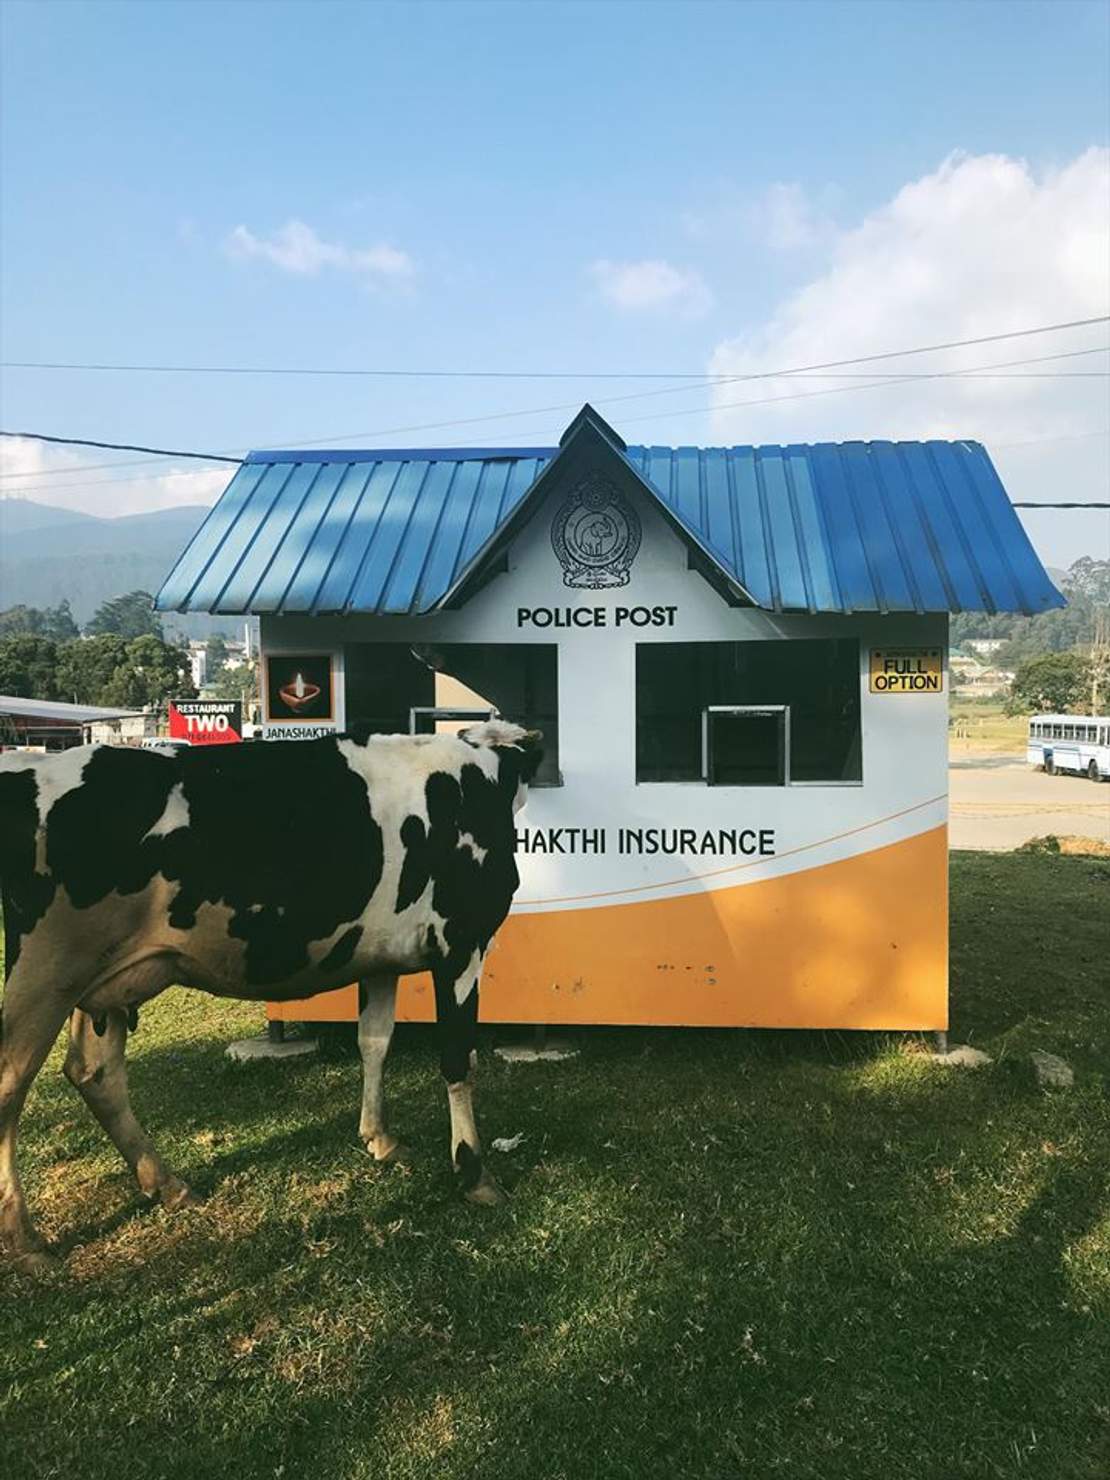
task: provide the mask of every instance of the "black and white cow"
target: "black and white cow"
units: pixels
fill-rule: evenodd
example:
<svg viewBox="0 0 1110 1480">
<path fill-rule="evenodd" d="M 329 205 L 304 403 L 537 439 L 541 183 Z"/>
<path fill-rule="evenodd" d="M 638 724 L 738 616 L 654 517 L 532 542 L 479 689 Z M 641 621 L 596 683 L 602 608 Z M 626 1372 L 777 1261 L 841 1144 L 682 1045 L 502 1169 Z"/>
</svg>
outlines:
<svg viewBox="0 0 1110 1480">
<path fill-rule="evenodd" d="M 189 1189 L 164 1164 L 130 1108 L 124 1062 L 126 1036 L 138 1005 L 177 983 L 228 997 L 274 1001 L 307 997 L 358 978 L 364 1083 L 360 1135 L 377 1161 L 396 1160 L 401 1150 L 383 1117 L 382 1068 L 393 1031 L 397 974 L 429 969 L 433 973 L 442 1068 L 448 1087 L 453 1161 L 464 1193 L 475 1202 L 497 1201 L 498 1187 L 483 1167 L 472 1105 L 471 1070 L 482 960 L 517 888 L 514 818 L 541 758 L 538 733 L 495 720 L 453 736 L 349 735 L 318 740 L 162 751 L 96 746 L 40 757 L 0 755 L 0 884 L 3 892 L 7 977 L 0 1028 L 0 1252 L 30 1268 L 45 1258 L 19 1186 L 15 1157 L 17 1123 L 29 1086 L 68 1016 L 70 1036 L 64 1071 L 131 1167 L 143 1192 L 173 1208 L 190 1199 Z"/>
</svg>

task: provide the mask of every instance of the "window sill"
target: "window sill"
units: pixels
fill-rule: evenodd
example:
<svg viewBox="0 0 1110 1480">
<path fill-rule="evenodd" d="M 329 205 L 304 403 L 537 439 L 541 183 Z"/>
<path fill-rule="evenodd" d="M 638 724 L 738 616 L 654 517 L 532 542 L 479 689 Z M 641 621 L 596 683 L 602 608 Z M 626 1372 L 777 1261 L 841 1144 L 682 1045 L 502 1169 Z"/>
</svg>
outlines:
<svg viewBox="0 0 1110 1480">
<path fill-rule="evenodd" d="M 828 780 L 792 781 L 784 783 L 719 783 L 712 786 L 702 778 L 683 780 L 636 780 L 635 786 L 670 786 L 701 787 L 712 791 L 731 790 L 779 790 L 824 788 L 847 789 L 859 789 L 864 785 L 863 780 Z"/>
</svg>

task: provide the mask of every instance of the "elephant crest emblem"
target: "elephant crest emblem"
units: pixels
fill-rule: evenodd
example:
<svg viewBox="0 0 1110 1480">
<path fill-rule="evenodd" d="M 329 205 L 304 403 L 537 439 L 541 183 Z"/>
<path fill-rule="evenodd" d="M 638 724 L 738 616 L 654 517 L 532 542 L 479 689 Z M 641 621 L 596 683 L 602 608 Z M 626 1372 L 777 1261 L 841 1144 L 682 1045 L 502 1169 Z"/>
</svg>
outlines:
<svg viewBox="0 0 1110 1480">
<path fill-rule="evenodd" d="M 631 566 L 641 543 L 641 524 L 635 510 L 610 482 L 594 473 L 581 481 L 555 515 L 551 530 L 552 545 L 563 570 L 564 585 L 577 588 L 600 589 L 628 585 Z"/>
</svg>

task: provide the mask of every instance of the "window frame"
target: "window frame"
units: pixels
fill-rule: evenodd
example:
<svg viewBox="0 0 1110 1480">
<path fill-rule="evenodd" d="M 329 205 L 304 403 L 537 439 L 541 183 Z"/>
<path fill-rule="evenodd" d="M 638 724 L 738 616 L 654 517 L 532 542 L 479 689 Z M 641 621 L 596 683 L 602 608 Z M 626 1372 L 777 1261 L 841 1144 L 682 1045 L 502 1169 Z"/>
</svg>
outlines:
<svg viewBox="0 0 1110 1480">
<path fill-rule="evenodd" d="M 851 643 L 855 650 L 855 693 L 859 766 L 859 776 L 801 779 L 791 775 L 789 751 L 786 757 L 784 786 L 800 788 L 862 788 L 865 783 L 867 743 L 867 689 L 866 644 L 860 636 L 850 634 L 847 638 L 829 637 L 765 639 L 710 637 L 671 641 L 636 641 L 633 648 L 636 691 L 634 714 L 634 786 L 711 786 L 706 773 L 705 717 L 708 710 L 791 711 L 791 704 L 705 705 L 701 711 L 701 774 L 680 777 L 646 778 L 639 774 L 639 756 L 635 752 L 638 742 L 640 715 L 638 686 L 640 655 L 642 651 L 678 646 L 701 647 L 769 645 L 779 640 L 786 647 L 796 641 L 813 642 Z M 738 790 L 745 790 L 748 783 L 731 782 L 715 784 Z M 762 790 L 766 783 L 751 783 Z M 794 737 L 790 733 L 787 744 L 791 744 Z"/>
<path fill-rule="evenodd" d="M 791 706 L 787 704 L 752 704 L 748 705 L 706 705 L 702 711 L 702 768 L 701 783 L 709 787 L 722 786 L 745 789 L 749 787 L 784 788 L 791 786 L 790 759 L 791 727 Z M 779 735 L 780 758 L 783 780 L 779 782 L 716 782 L 710 776 L 710 716 L 714 714 L 768 716 L 781 716 Z M 826 784 L 821 782 L 807 784 Z"/>
<path fill-rule="evenodd" d="M 434 727 L 435 721 L 461 721 L 468 720 L 478 724 L 499 718 L 499 713 L 495 707 L 482 708 L 446 706 L 431 706 L 412 706 L 409 711 L 410 735 L 433 735 L 438 733 Z M 433 723 L 433 730 L 427 731 L 416 728 L 420 717 L 430 717 Z"/>
</svg>

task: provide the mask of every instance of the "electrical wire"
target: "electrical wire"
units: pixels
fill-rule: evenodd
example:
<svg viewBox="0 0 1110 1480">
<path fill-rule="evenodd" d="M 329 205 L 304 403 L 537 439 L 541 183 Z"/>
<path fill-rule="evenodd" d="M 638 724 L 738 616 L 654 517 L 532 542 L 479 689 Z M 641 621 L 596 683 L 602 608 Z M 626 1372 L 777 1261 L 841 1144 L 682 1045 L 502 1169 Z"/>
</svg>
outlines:
<svg viewBox="0 0 1110 1480">
<path fill-rule="evenodd" d="M 692 372 L 604 372 L 452 370 L 381 368 L 226 366 L 152 364 L 126 364 L 41 361 L 2 361 L 1 368 L 130 373 L 330 376 L 421 378 L 523 379 L 705 379 L 704 375 Z M 1110 321 L 1110 315 L 1097 316 L 898 351 L 891 351 L 804 367 L 811 370 L 839 368 L 845 365 L 867 363 L 914 354 L 927 353 L 1089 326 Z M 725 381 L 752 378 L 747 376 L 721 376 L 712 379 Z"/>
<path fill-rule="evenodd" d="M 707 410 L 733 409 L 858 390 L 882 388 L 919 380 L 959 378 L 993 378 L 996 370 L 1108 352 L 1110 346 L 1097 346 L 1086 349 L 956 370 L 896 373 L 862 383 L 852 375 L 853 384 L 787 395 L 677 409 L 630 418 L 634 422 L 701 413 Z M 84 471 L 104 471 L 117 467 L 136 467 L 140 461 L 158 462 L 182 458 L 233 464 L 243 461 L 227 453 L 197 453 L 26 432 L 0 431 L 0 436 L 31 439 L 61 445 L 78 445 L 155 454 L 149 458 L 44 470 L 37 476 L 72 476 Z M 433 423 L 410 424 L 386 429 L 321 438 L 302 439 L 278 446 L 300 446 L 390 436 L 413 431 L 436 430 L 578 408 L 574 402 Z M 599 405 L 676 393 L 744 380 L 767 380 L 781 378 L 850 378 L 819 374 L 823 365 L 704 380 L 699 388 L 687 385 L 605 398 Z M 1099 319 L 1083 320 L 938 345 L 828 362 L 828 366 L 863 363 L 986 342 L 992 342 L 1106 321 L 1110 316 Z M 147 474 L 133 478 L 91 480 L 82 484 L 68 483 L 60 486 L 73 489 L 142 480 Z M 1108 372 L 1039 372 L 1045 376 L 1104 377 Z M 48 491 L 51 485 L 36 484 L 8 490 L 14 493 Z M 26 473 L 2 473 L 0 478 L 26 477 Z M 557 430 L 529 435 L 558 435 Z"/>
<path fill-rule="evenodd" d="M 696 407 L 673 410 L 660 415 L 687 415 L 694 411 L 766 404 L 777 401 L 831 393 L 843 390 L 877 388 L 887 384 L 895 385 L 919 379 L 972 378 L 988 378 L 997 369 L 1056 361 L 1110 352 L 1110 346 L 1099 346 L 1086 349 L 956 370 L 896 374 L 862 384 L 803 393 L 799 397 L 780 396 L 724 404 L 719 408 Z M 578 403 L 574 402 L 547 407 L 489 414 L 438 422 L 410 424 L 369 432 L 349 433 L 327 437 L 305 438 L 282 444 L 270 444 L 276 448 L 299 447 L 381 437 L 416 431 L 437 430 L 551 412 L 577 409 Z M 147 459 L 131 459 L 122 462 L 81 465 L 74 467 L 42 470 L 37 476 L 71 476 L 86 471 L 105 471 L 117 467 L 136 467 L 142 462 L 160 462 L 179 456 L 228 462 L 242 461 L 226 454 L 163 453 Z M 21 437 L 42 441 L 155 452 L 161 449 L 131 448 L 130 444 L 119 444 L 53 437 L 32 433 L 0 432 L 0 436 Z M 851 378 L 854 382 L 857 377 L 829 377 L 802 372 L 766 372 L 755 378 Z M 603 399 L 600 404 L 668 393 L 664 391 Z M 67 484 L 63 486 L 76 488 L 116 482 L 140 481 L 136 479 L 107 479 L 81 485 Z M 1067 374 L 1107 376 L 1110 372 L 1063 372 Z M 27 476 L 20 473 L 0 473 L 0 479 Z M 49 485 L 36 485 L 20 492 L 44 489 Z M 691 389 L 685 386 L 673 388 L 675 392 Z M 629 420 L 657 419 L 656 415 Z"/>
<path fill-rule="evenodd" d="M 54 444 L 80 446 L 158 454 L 157 460 L 184 458 L 212 461 L 239 463 L 242 459 L 215 453 L 211 454 L 192 451 L 172 450 L 133 444 L 126 444 L 80 438 L 74 438 L 23 431 L 0 430 L 0 437 L 33 440 Z M 70 470 L 53 470 L 58 471 L 74 471 Z M 130 463 L 122 465 L 135 465 Z"/>
</svg>

